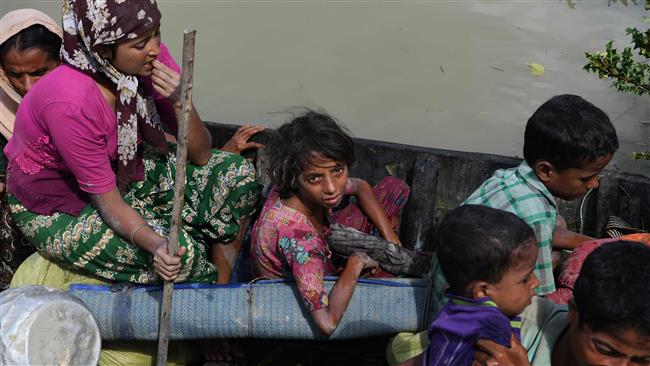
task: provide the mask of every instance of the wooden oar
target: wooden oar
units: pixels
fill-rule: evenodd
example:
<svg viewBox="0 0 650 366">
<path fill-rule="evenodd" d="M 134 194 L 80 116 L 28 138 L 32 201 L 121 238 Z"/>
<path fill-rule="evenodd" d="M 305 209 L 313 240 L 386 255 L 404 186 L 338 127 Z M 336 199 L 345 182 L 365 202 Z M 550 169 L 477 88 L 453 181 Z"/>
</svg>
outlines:
<svg viewBox="0 0 650 366">
<path fill-rule="evenodd" d="M 187 28 L 184 33 L 181 87 L 181 111 L 178 123 L 178 129 L 176 159 L 176 171 L 170 232 L 168 238 L 168 253 L 173 256 L 177 255 L 179 231 L 182 220 L 182 211 L 184 200 L 184 192 L 186 171 L 189 117 L 192 106 L 193 71 L 195 42 L 196 31 Z M 170 326 L 170 319 L 172 307 L 173 281 L 165 281 L 159 323 L 157 366 L 166 366 L 168 353 Z"/>
</svg>

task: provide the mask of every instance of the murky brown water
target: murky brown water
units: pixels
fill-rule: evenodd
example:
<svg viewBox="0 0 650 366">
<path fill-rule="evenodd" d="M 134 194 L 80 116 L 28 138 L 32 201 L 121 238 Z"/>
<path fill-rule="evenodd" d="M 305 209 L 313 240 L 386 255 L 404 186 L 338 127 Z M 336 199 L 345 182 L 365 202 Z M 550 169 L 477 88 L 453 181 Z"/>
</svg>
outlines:
<svg viewBox="0 0 650 366">
<path fill-rule="evenodd" d="M 338 117 L 356 136 L 433 147 L 521 156 L 523 131 L 527 118 L 544 100 L 557 93 L 578 93 L 605 110 L 615 122 L 622 144 L 613 167 L 650 176 L 650 162 L 633 162 L 629 157 L 631 151 L 650 150 L 650 124 L 650 98 L 624 95 L 609 89 L 609 83 L 581 70 L 585 51 L 603 48 L 607 40 L 614 39 L 618 45 L 628 44 L 624 29 L 631 25 L 647 27 L 642 21 L 643 0 L 627 7 L 606 1 L 573 1 L 576 9 L 570 9 L 566 1 L 238 1 L 159 1 L 163 17 L 163 38 L 176 56 L 180 57 L 182 31 L 186 26 L 197 29 L 197 59 L 195 71 L 195 102 L 204 119 L 230 123 L 252 122 L 276 127 L 286 116 L 274 112 L 293 106 L 321 107 Z M 58 18 L 59 1 L 28 1 L 2 0 L 2 13 L 21 7 L 34 7 Z M 543 76 L 530 74 L 528 63 L 538 63 L 546 67 Z"/>
</svg>

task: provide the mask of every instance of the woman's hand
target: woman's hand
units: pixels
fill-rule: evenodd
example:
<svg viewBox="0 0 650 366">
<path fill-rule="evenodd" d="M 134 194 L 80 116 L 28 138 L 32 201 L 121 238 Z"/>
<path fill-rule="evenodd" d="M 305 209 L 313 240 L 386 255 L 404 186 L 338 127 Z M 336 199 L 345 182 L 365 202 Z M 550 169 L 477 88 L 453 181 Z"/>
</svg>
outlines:
<svg viewBox="0 0 650 366">
<path fill-rule="evenodd" d="M 527 353 L 514 334 L 512 334 L 510 348 L 507 348 L 489 340 L 483 339 L 478 340 L 476 344 L 477 350 L 474 355 L 474 360 L 471 366 L 523 366 L 530 365 L 527 357 Z"/>
<path fill-rule="evenodd" d="M 180 257 L 186 252 L 186 247 L 180 247 L 176 256 L 173 256 L 168 253 L 167 239 L 163 244 L 158 245 L 153 255 L 154 268 L 161 278 L 167 281 L 172 281 L 176 279 L 180 273 L 182 266 Z"/>
<path fill-rule="evenodd" d="M 248 141 L 252 136 L 264 130 L 266 128 L 259 125 L 255 126 L 249 125 L 245 125 L 239 128 L 230 139 L 220 150 L 231 152 L 239 155 L 242 151 L 253 148 L 261 148 L 265 145 L 256 142 Z"/>
<path fill-rule="evenodd" d="M 157 60 L 153 60 L 152 78 L 153 86 L 156 92 L 168 99 L 174 106 L 179 107 L 180 99 L 180 90 L 181 78 L 180 74 L 170 68 Z"/>
<path fill-rule="evenodd" d="M 202 166 L 208 163 L 211 156 L 210 148 L 212 144 L 210 133 L 204 125 L 194 106 L 192 106 L 189 112 L 188 149 L 187 158 L 192 164 Z M 180 121 L 181 115 L 180 87 L 181 81 L 181 75 L 158 60 L 153 61 L 152 79 L 154 90 L 158 93 L 166 98 L 172 105 L 175 110 L 177 122 Z"/>
<path fill-rule="evenodd" d="M 117 187 L 108 192 L 100 194 L 91 194 L 91 199 L 99 214 L 107 225 L 126 242 L 130 242 L 131 244 L 149 252 L 153 257 L 153 264 L 155 272 L 159 274 L 164 280 L 173 280 L 177 279 L 182 267 L 180 257 L 186 253 L 187 249 L 183 247 L 179 248 L 178 254 L 174 256 L 169 255 L 167 251 L 167 241 L 166 237 L 160 235 L 150 226 L 147 223 L 138 212 L 124 201 Z"/>
</svg>

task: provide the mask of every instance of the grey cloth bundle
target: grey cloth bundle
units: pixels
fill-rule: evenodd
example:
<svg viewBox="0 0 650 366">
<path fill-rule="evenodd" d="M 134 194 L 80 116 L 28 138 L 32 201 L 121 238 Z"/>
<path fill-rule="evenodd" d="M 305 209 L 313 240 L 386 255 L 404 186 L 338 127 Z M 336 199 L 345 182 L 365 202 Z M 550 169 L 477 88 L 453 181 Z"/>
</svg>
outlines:
<svg viewBox="0 0 650 366">
<path fill-rule="evenodd" d="M 415 277 L 421 277 L 425 275 L 430 271 L 431 263 L 431 257 L 424 255 L 387 241 L 382 238 L 375 236 L 366 234 L 355 229 L 338 224 L 332 224 L 330 233 L 327 238 L 328 243 L 332 251 L 338 254 L 346 257 L 351 255 L 356 252 L 364 252 L 378 263 L 381 269 L 397 275 L 405 275 Z"/>
</svg>

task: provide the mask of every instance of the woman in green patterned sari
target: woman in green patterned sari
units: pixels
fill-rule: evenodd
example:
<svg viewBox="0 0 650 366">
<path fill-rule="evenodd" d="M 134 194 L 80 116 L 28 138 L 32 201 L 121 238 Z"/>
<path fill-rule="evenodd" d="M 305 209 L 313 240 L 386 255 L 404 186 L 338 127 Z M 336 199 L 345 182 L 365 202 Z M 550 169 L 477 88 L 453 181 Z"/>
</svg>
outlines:
<svg viewBox="0 0 650 366">
<path fill-rule="evenodd" d="M 63 8 L 64 41 L 61 52 L 63 64 L 41 79 L 23 100 L 17 114 L 14 134 L 5 151 L 9 160 L 8 175 L 9 204 L 16 224 L 44 257 L 70 268 L 84 271 L 105 279 L 138 283 L 154 283 L 162 280 L 212 282 L 217 280 L 217 263 L 227 263 L 220 255 L 220 244 L 231 243 L 236 248 L 240 245 L 248 218 L 253 214 L 258 197 L 258 187 L 253 166 L 239 155 L 229 152 L 210 149 L 211 136 L 193 107 L 190 115 L 187 178 L 178 256 L 168 255 L 166 234 L 170 225 L 176 163 L 173 145 L 166 143 L 162 125 L 170 132 L 176 132 L 176 117 L 180 110 L 179 96 L 180 70 L 160 40 L 160 14 L 154 0 L 109 0 L 103 1 L 65 0 Z M 258 145 L 246 140 L 262 128 L 249 127 L 239 130 L 225 149 L 235 152 Z"/>
</svg>

